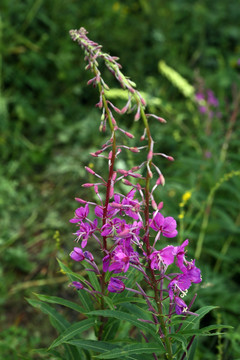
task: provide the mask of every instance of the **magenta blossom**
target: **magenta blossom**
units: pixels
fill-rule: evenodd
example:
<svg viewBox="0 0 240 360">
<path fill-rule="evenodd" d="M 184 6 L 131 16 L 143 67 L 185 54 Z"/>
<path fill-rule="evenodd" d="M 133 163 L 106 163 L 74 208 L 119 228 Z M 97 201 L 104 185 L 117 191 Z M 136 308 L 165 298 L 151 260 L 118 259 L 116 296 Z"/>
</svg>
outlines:
<svg viewBox="0 0 240 360">
<path fill-rule="evenodd" d="M 75 214 L 75 218 L 74 218 L 70 220 L 68 220 L 72 223 L 78 223 L 80 222 L 87 217 L 89 213 L 89 208 L 87 203 L 85 206 L 86 207 L 81 207 L 77 209 L 76 208 Z"/>
<path fill-rule="evenodd" d="M 180 246 L 174 247 L 174 251 L 173 252 L 176 257 L 176 264 L 179 268 L 180 270 L 184 272 L 184 271 L 186 268 L 187 267 L 183 264 L 186 262 L 185 255 L 185 248 L 189 243 L 189 242 L 187 238 Z"/>
<path fill-rule="evenodd" d="M 115 218 L 112 220 L 110 220 L 102 227 L 101 232 L 101 236 L 108 236 L 113 235 L 117 233 L 121 233 L 125 229 L 126 221 L 123 219 Z"/>
<path fill-rule="evenodd" d="M 73 281 L 71 285 L 73 286 L 78 290 L 85 288 L 84 287 L 80 282 L 74 281 Z"/>
<path fill-rule="evenodd" d="M 120 293 L 123 291 L 124 291 L 125 287 L 124 283 L 119 279 L 115 277 L 112 277 L 111 276 L 110 281 L 108 285 L 108 290 L 109 292 Z"/>
<path fill-rule="evenodd" d="M 182 296 L 186 295 L 187 291 L 190 287 L 192 283 L 200 283 L 202 280 L 201 275 L 201 271 L 195 265 L 195 261 L 194 261 L 190 263 L 188 263 L 188 268 L 185 268 L 184 273 L 178 275 L 172 279 L 168 286 L 169 290 L 169 296 L 172 300 L 174 296 L 174 294 L 179 294 L 181 292 Z"/>
<path fill-rule="evenodd" d="M 175 310 L 177 315 L 179 315 L 183 313 L 186 313 L 188 310 L 188 308 L 186 304 L 180 297 L 176 296 L 175 296 L 174 300 L 175 304 Z"/>
<path fill-rule="evenodd" d="M 149 257 L 149 258 L 151 262 L 151 268 L 154 270 L 160 270 L 164 268 L 165 269 L 166 267 L 174 262 L 174 254 L 173 256 L 174 246 L 169 245 L 171 246 L 168 246 L 159 251 L 154 251 Z"/>
<path fill-rule="evenodd" d="M 106 217 L 109 218 L 111 218 L 119 211 L 113 208 L 109 205 L 108 204 Z M 101 218 L 103 218 L 103 206 L 101 206 L 97 205 L 95 208 L 95 215 Z"/>
<path fill-rule="evenodd" d="M 138 261 L 138 255 L 133 249 L 130 244 L 130 241 L 124 240 L 123 239 L 122 244 L 117 245 L 112 254 L 110 254 L 106 255 L 103 259 L 103 270 L 104 272 L 108 271 L 112 271 L 115 273 L 125 272 L 129 269 L 130 263 L 131 262 L 137 263 Z"/>
<path fill-rule="evenodd" d="M 114 201 L 109 205 L 114 209 L 118 209 L 116 210 L 120 212 L 120 215 L 127 215 L 132 218 L 136 220 L 139 220 L 139 216 L 138 214 L 140 210 L 140 204 L 138 200 L 133 198 L 135 194 L 136 190 L 137 189 L 132 189 L 127 195 L 127 196 L 123 198 L 122 202 L 121 203 L 120 195 L 116 194 L 114 196 Z"/>
<path fill-rule="evenodd" d="M 136 220 L 139 220 L 138 212 L 140 211 L 140 205 L 138 201 L 139 200 L 133 199 L 136 191 L 136 189 L 132 189 L 122 201 L 122 205 L 126 206 L 125 214 Z"/>
<path fill-rule="evenodd" d="M 97 225 L 97 219 L 96 219 L 91 223 L 81 223 L 79 229 L 75 234 L 76 236 L 77 234 L 77 240 L 78 242 L 81 238 L 82 240 L 82 241 L 81 245 L 83 249 L 87 244 L 87 241 L 90 236 L 96 231 Z"/>
<path fill-rule="evenodd" d="M 87 251 L 85 251 L 84 254 L 85 258 L 90 261 L 94 261 L 94 258 L 91 252 Z"/>
<path fill-rule="evenodd" d="M 74 247 L 74 250 L 70 253 L 70 257 L 74 260 L 77 261 L 81 261 L 85 259 L 84 253 L 83 253 L 82 249 L 78 247 Z"/>
<path fill-rule="evenodd" d="M 177 236 L 178 232 L 176 229 L 177 224 L 174 218 L 172 217 L 168 217 L 164 218 L 164 217 L 161 213 L 157 212 L 159 213 L 154 213 L 153 218 L 150 222 L 150 227 L 154 230 L 158 232 L 157 238 L 157 240 L 162 232 L 163 236 L 170 238 Z"/>
</svg>

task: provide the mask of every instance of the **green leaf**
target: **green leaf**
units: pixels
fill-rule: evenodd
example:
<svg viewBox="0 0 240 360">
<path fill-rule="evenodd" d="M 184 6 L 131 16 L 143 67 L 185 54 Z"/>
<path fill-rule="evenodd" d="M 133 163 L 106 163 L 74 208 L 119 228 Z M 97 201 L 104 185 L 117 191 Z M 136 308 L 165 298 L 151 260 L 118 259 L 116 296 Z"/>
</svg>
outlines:
<svg viewBox="0 0 240 360">
<path fill-rule="evenodd" d="M 94 288 L 95 290 L 100 292 L 102 291 L 101 288 L 98 277 L 97 276 L 95 272 L 89 271 L 88 270 L 87 274 L 90 281 L 90 282 Z M 84 261 L 82 263 L 86 270 L 87 269 L 89 268 L 89 264 Z"/>
<path fill-rule="evenodd" d="M 106 324 L 104 324 L 104 327 L 102 336 L 102 340 L 105 341 L 113 340 L 119 328 L 120 324 L 121 323 L 117 320 L 119 319 L 109 318 Z"/>
<path fill-rule="evenodd" d="M 32 299 L 27 299 L 27 300 L 29 303 L 31 305 L 36 308 L 37 308 L 43 312 L 44 313 L 50 316 L 55 320 L 59 327 L 57 330 L 59 330 L 59 328 L 61 332 L 68 328 L 70 324 L 69 323 L 67 320 L 54 309 L 49 305 L 42 302 L 38 300 Z"/>
<path fill-rule="evenodd" d="M 139 318 L 152 321 L 152 313 L 146 308 L 144 309 L 132 303 L 127 303 L 127 302 L 123 304 L 122 303 L 121 309 L 125 309 L 131 314 L 136 316 L 136 318 Z"/>
<path fill-rule="evenodd" d="M 168 334 L 168 337 L 172 338 L 180 342 L 181 342 L 182 346 L 182 348 L 185 352 L 186 350 L 186 346 L 187 348 L 188 342 L 187 337 L 179 333 L 171 333 L 173 334 Z"/>
<path fill-rule="evenodd" d="M 145 331 L 149 333 L 161 344 L 162 344 L 161 340 L 158 334 L 156 334 L 156 327 L 151 324 L 139 321 L 136 316 L 132 315 L 132 314 L 121 311 L 113 310 L 95 310 L 97 311 L 92 311 L 87 314 L 88 315 L 96 315 L 106 317 L 111 317 L 124 321 L 126 321 L 132 324 L 138 328 Z"/>
<path fill-rule="evenodd" d="M 104 300 L 111 310 L 115 310 L 115 309 L 112 299 L 106 296 L 104 296 Z"/>
<path fill-rule="evenodd" d="M 76 323 L 69 327 L 68 327 L 66 331 L 65 331 L 55 340 L 54 341 L 49 348 L 50 349 L 56 347 L 77 335 L 78 335 L 84 331 L 85 331 L 96 324 L 96 320 L 94 319 L 87 319 Z"/>
<path fill-rule="evenodd" d="M 82 304 L 86 310 L 84 311 L 90 311 L 94 309 L 93 299 L 91 297 L 86 291 L 82 290 L 78 290 L 78 295 L 82 303 Z M 70 281 L 77 281 L 79 280 L 84 283 L 86 281 L 84 277 L 81 275 L 73 272 L 64 264 L 58 259 L 58 262 L 61 268 L 69 277 Z"/>
<path fill-rule="evenodd" d="M 114 345 L 108 342 L 101 341 L 89 340 L 77 339 L 79 340 L 69 340 L 65 342 L 68 344 L 69 344 L 73 345 L 82 349 L 90 350 L 94 351 L 99 352 L 109 351 L 116 348 L 117 345 L 115 343 Z"/>
<path fill-rule="evenodd" d="M 54 350 L 48 350 L 44 348 L 41 348 L 37 349 L 33 349 L 31 352 L 31 353 L 41 355 L 48 355 L 49 358 L 49 354 L 53 355 L 58 359 L 62 360 L 62 357 L 60 353 Z"/>
<path fill-rule="evenodd" d="M 122 357 L 126 357 L 133 354 L 133 355 L 142 354 L 150 354 L 154 353 L 158 354 L 162 354 L 166 352 L 164 346 L 158 343 L 143 343 L 145 344 L 139 343 L 136 343 L 129 345 L 109 351 L 97 356 L 96 357 L 100 359 L 113 359 Z"/>
<path fill-rule="evenodd" d="M 66 300 L 62 298 L 54 296 L 50 296 L 39 294 L 34 293 L 34 295 L 35 295 L 42 301 L 55 304 L 62 305 L 75 311 L 82 313 L 84 313 L 84 309 L 80 306 L 79 305 L 68 300 Z"/>
<path fill-rule="evenodd" d="M 233 329 L 233 327 L 228 325 L 222 325 L 218 324 L 220 325 L 212 325 L 204 327 L 200 329 L 195 329 L 182 331 L 181 334 L 187 336 L 191 336 L 195 335 L 202 336 L 209 336 L 222 335 L 225 333 L 221 332 L 211 332 L 214 330 L 228 329 Z"/>
<path fill-rule="evenodd" d="M 179 333 L 183 333 L 185 329 L 189 330 L 194 328 L 198 323 L 206 314 L 215 309 L 219 307 L 216 306 L 204 306 L 196 311 L 196 312 L 198 315 L 199 316 L 192 315 L 188 317 L 187 318 L 187 322 L 183 321 L 183 325 Z"/>
<path fill-rule="evenodd" d="M 146 306 L 146 301 L 144 299 L 135 297 L 118 297 L 120 298 L 116 298 L 113 302 L 114 306 L 115 305 L 126 303 L 138 303 L 145 304 Z"/>
<path fill-rule="evenodd" d="M 27 299 L 30 305 L 39 309 L 44 313 L 48 315 L 52 323 L 55 328 L 61 333 L 69 327 L 69 322 L 61 315 L 54 309 L 50 306 L 38 300 L 32 299 Z M 75 348 L 71 346 L 67 345 L 64 346 L 66 353 L 67 359 L 74 360 L 79 357 L 79 351 Z"/>
<path fill-rule="evenodd" d="M 70 269 L 63 263 L 58 259 L 57 260 L 58 262 L 60 267 L 63 272 L 63 273 L 67 274 L 70 280 L 70 281 L 79 280 L 84 283 L 85 283 L 86 280 L 84 276 L 78 273 L 73 272 L 71 269 Z"/>
</svg>

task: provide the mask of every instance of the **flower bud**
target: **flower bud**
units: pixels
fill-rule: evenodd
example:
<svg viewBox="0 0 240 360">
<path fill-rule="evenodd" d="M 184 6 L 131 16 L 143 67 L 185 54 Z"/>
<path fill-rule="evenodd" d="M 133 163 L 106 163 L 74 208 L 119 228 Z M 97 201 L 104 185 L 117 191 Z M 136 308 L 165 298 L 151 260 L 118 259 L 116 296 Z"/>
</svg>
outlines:
<svg viewBox="0 0 240 360">
<path fill-rule="evenodd" d="M 85 188 L 92 187 L 95 185 L 92 183 L 86 183 L 81 185 L 83 186 L 81 187 L 87 187 Z"/>
<path fill-rule="evenodd" d="M 85 165 L 85 169 L 88 170 L 86 171 L 93 175 L 95 175 L 95 172 L 90 168 L 86 166 Z"/>
<path fill-rule="evenodd" d="M 80 282 L 74 281 L 73 281 L 71 285 L 72 286 L 76 288 L 78 290 L 80 290 L 84 288 L 84 287 Z"/>
<path fill-rule="evenodd" d="M 163 202 L 161 202 L 159 203 L 157 208 L 159 209 L 157 210 L 161 210 L 163 207 Z"/>
<path fill-rule="evenodd" d="M 75 200 L 83 204 L 86 204 L 88 202 L 80 198 L 75 198 Z"/>
<path fill-rule="evenodd" d="M 163 175 L 161 173 L 156 183 L 157 185 L 161 185 L 164 186 L 165 184 L 165 179 Z"/>
</svg>

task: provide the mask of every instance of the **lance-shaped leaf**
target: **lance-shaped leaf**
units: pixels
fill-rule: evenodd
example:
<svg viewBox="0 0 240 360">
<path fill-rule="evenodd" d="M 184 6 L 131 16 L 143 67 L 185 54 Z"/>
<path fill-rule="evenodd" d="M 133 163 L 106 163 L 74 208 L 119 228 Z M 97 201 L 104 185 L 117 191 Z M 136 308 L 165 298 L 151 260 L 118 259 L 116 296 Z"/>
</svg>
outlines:
<svg viewBox="0 0 240 360">
<path fill-rule="evenodd" d="M 96 324 L 96 320 L 92 319 L 87 319 L 76 323 L 69 327 L 51 344 L 50 349 L 60 345 L 70 339 L 71 339 L 77 335 L 81 335 L 80 334 Z"/>
</svg>

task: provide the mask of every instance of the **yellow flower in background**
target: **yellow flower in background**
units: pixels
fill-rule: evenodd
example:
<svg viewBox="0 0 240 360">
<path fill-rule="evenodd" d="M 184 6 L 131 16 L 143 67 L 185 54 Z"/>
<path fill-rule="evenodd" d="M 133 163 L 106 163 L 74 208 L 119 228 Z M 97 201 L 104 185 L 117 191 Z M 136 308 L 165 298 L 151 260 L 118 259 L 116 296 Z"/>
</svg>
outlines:
<svg viewBox="0 0 240 360">
<path fill-rule="evenodd" d="M 119 2 L 115 2 L 112 7 L 113 11 L 116 12 L 120 10 L 120 6 Z"/>
<path fill-rule="evenodd" d="M 191 197 L 192 196 L 192 192 L 190 191 L 186 191 L 182 196 L 182 201 L 186 203 Z"/>
<path fill-rule="evenodd" d="M 182 196 L 182 200 L 179 204 L 179 206 L 181 210 L 180 209 L 180 214 L 178 216 L 179 219 L 183 219 L 185 215 L 185 211 L 183 209 L 185 205 L 191 197 L 192 196 L 192 192 L 190 191 L 186 191 Z"/>
</svg>

